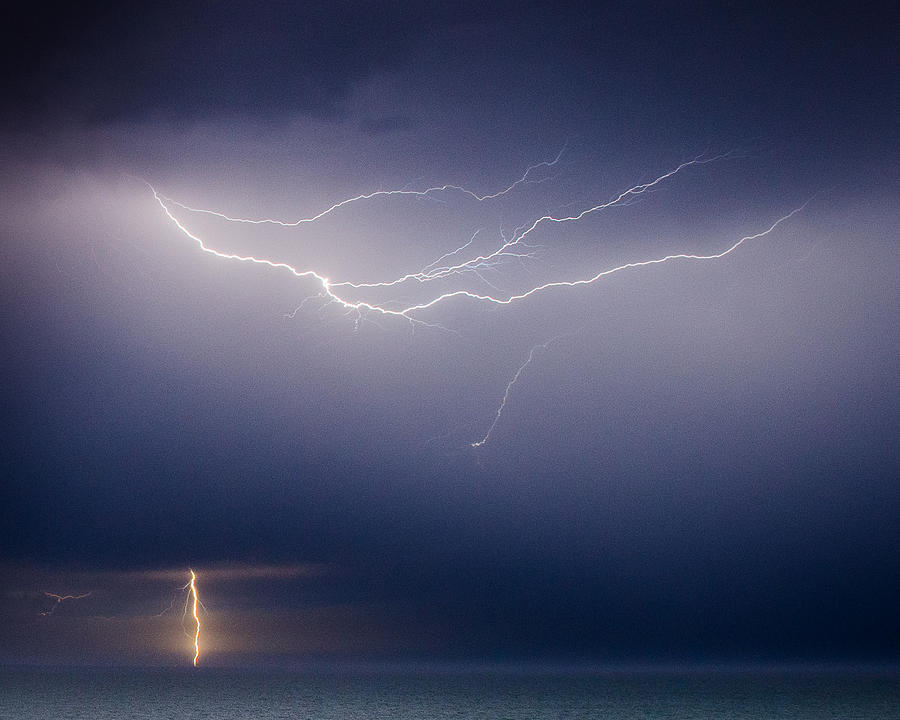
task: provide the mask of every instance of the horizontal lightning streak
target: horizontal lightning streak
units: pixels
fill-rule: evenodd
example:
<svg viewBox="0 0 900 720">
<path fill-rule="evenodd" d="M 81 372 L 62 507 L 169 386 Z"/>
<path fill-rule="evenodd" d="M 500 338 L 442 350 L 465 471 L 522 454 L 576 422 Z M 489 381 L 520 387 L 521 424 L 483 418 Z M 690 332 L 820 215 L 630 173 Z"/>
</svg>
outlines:
<svg viewBox="0 0 900 720">
<path fill-rule="evenodd" d="M 675 259 L 708 260 L 720 259 L 731 253 L 746 241 L 760 238 L 772 232 L 777 226 L 805 208 L 809 201 L 776 221 L 767 229 L 759 233 L 744 237 L 722 252 L 709 255 L 698 255 L 680 254 L 670 255 L 653 260 L 629 263 L 604 271 L 587 280 L 562 283 L 548 283 L 518 297 L 525 297 L 535 291 L 549 287 L 563 285 L 572 286 L 591 283 L 603 277 L 622 270 L 659 264 Z M 488 441 L 508 402 L 510 391 L 525 369 L 533 360 L 535 351 L 539 348 L 546 348 L 550 344 L 564 336 L 557 336 L 541 344 L 532 347 L 525 362 L 520 366 L 507 386 L 492 422 L 484 436 L 479 440 L 471 443 L 472 447 L 481 447 Z"/>
<path fill-rule="evenodd" d="M 401 275 L 391 280 L 354 282 L 347 280 L 335 282 L 313 269 L 299 269 L 288 263 L 264 258 L 216 250 L 187 228 L 171 210 L 174 206 L 193 213 L 206 213 L 230 222 L 258 224 L 267 223 L 291 227 L 314 222 L 354 202 L 388 196 L 422 196 L 451 191 L 464 193 L 479 203 L 504 196 L 523 183 L 542 181 L 529 179 L 529 175 L 539 167 L 552 168 L 560 159 L 562 152 L 553 160 L 530 166 L 518 180 L 498 192 L 480 195 L 455 185 L 435 186 L 422 191 L 406 190 L 385 190 L 356 196 L 336 203 L 316 215 L 291 222 L 269 219 L 255 220 L 231 217 L 218 212 L 193 208 L 165 197 L 148 183 L 154 197 L 167 216 L 183 234 L 197 243 L 202 251 L 220 258 L 252 263 L 288 271 L 296 277 L 313 280 L 322 288 L 317 297 L 340 306 L 349 313 L 356 313 L 357 325 L 365 313 L 402 318 L 415 325 L 442 327 L 422 320 L 419 315 L 448 300 L 462 298 L 502 306 L 509 305 L 546 291 L 590 285 L 620 272 L 659 265 L 675 261 L 710 261 L 725 258 L 747 242 L 764 237 L 805 208 L 810 200 L 777 219 L 761 231 L 743 236 L 720 251 L 707 254 L 682 252 L 649 259 L 632 261 L 598 271 L 586 277 L 544 282 L 517 293 L 502 293 L 482 275 L 482 271 L 494 269 L 504 261 L 534 257 L 534 247 L 524 242 L 543 225 L 577 223 L 592 214 L 615 207 L 627 205 L 689 168 L 732 157 L 730 153 L 709 157 L 700 156 L 682 163 L 647 182 L 634 185 L 605 202 L 598 203 L 572 214 L 557 216 L 548 214 L 519 226 L 508 240 L 504 240 L 496 250 L 465 258 L 466 254 L 483 228 L 474 232 L 466 243 L 441 255 L 418 271 Z M 346 298 L 343 290 L 360 291 L 391 288 L 410 282 L 421 284 L 473 274 L 497 293 L 477 292 L 463 288 L 449 290 L 423 301 L 401 307 L 394 301 L 379 303 Z M 558 340 L 558 336 L 542 344 L 534 346 L 507 386 L 492 423 L 483 437 L 470 445 L 480 448 L 488 441 L 506 406 L 511 389 L 533 359 L 536 350 Z M 456 263 L 447 262 L 452 258 L 460 258 Z"/>
<path fill-rule="evenodd" d="M 559 223 L 578 222 L 588 215 L 621 204 L 628 199 L 647 192 L 687 168 L 725 158 L 726 154 L 711 158 L 696 158 L 681 164 L 650 181 L 633 186 L 620 193 L 610 201 L 594 205 L 578 213 L 561 217 L 544 215 L 517 232 L 513 238 L 491 253 L 477 256 L 453 265 L 436 266 L 442 260 L 459 253 L 472 244 L 476 234 L 464 245 L 443 255 L 420 271 L 404 275 L 390 281 L 370 282 L 332 281 L 313 269 L 299 269 L 288 263 L 254 256 L 219 251 L 209 245 L 175 216 L 170 205 L 188 208 L 168 199 L 147 182 L 156 200 L 167 216 L 183 234 L 197 243 L 202 251 L 223 259 L 242 261 L 288 271 L 296 277 L 315 280 L 321 287 L 321 297 L 353 313 L 373 312 L 386 316 L 401 317 L 410 322 L 429 326 L 433 325 L 413 316 L 451 298 L 464 298 L 500 305 L 510 304 L 552 288 L 586 285 L 623 270 L 658 264 L 678 259 L 709 260 L 724 257 L 745 242 L 765 235 L 801 208 L 779 219 L 768 229 L 760 233 L 744 237 L 722 252 L 706 255 L 681 253 L 643 261 L 635 261 L 601 271 L 588 278 L 547 282 L 523 292 L 504 296 L 480 293 L 462 289 L 442 293 L 426 301 L 398 308 L 363 300 L 351 300 L 335 292 L 340 288 L 359 290 L 390 287 L 412 280 L 421 283 L 493 267 L 499 259 L 528 257 L 532 254 L 509 251 L 543 223 Z M 422 194 L 456 186 L 447 185 L 422 191 L 380 191 L 336 203 L 327 210 L 303 221 L 312 221 L 358 199 L 391 194 Z M 558 161 L 559 155 L 555 160 L 533 166 L 517 181 L 500 192 L 481 196 L 468 192 L 478 200 L 493 198 L 508 192 L 519 184 L 527 181 L 528 173 L 542 165 L 551 166 Z M 227 220 L 244 221 L 208 211 Z"/>
<path fill-rule="evenodd" d="M 77 600 L 85 598 L 91 595 L 92 591 L 80 594 L 73 594 L 61 595 L 45 591 L 43 595 L 52 598 L 56 601 L 50 610 L 41 612 L 40 615 L 45 616 L 53 614 L 57 607 L 65 601 L 72 600 Z"/>
<path fill-rule="evenodd" d="M 413 311 L 427 309 L 439 302 L 454 297 L 463 296 L 500 305 L 510 304 L 545 290 L 561 287 L 573 287 L 592 284 L 603 278 L 625 270 L 656 265 L 680 259 L 700 261 L 720 259 L 728 255 L 746 242 L 763 237 L 771 232 L 779 225 L 806 207 L 806 203 L 778 219 L 766 229 L 758 233 L 743 237 L 721 252 L 705 255 L 680 253 L 649 260 L 630 262 L 601 271 L 589 278 L 570 281 L 553 281 L 536 286 L 523 293 L 511 295 L 504 299 L 463 290 L 443 294 L 428 302 L 408 307 L 399 314 L 405 315 Z"/>
<path fill-rule="evenodd" d="M 528 180 L 528 176 L 534 171 L 542 167 L 549 168 L 555 166 L 561 158 L 565 148 L 562 149 L 554 160 L 541 162 L 528 167 L 523 176 L 504 189 L 494 193 L 480 195 L 461 186 L 449 184 L 431 187 L 424 190 L 413 190 L 401 189 L 373 191 L 345 199 L 312 216 L 290 221 L 267 218 L 257 219 L 234 217 L 212 210 L 192 207 L 165 196 L 158 196 L 157 198 L 190 212 L 211 215 L 230 222 L 259 225 L 270 224 L 285 227 L 294 227 L 315 222 L 350 204 L 379 197 L 401 196 L 424 197 L 434 194 L 454 191 L 470 197 L 478 202 L 497 198 L 507 194 L 520 185 L 535 182 L 543 182 L 544 180 Z"/>
<path fill-rule="evenodd" d="M 201 238 L 190 231 L 176 218 L 167 205 L 165 199 L 147 182 L 157 201 L 171 221 L 175 224 L 182 233 L 197 243 L 202 251 L 223 259 L 236 260 L 286 270 L 298 278 L 314 278 L 321 286 L 325 296 L 331 301 L 339 304 L 349 311 L 370 311 L 392 316 L 403 317 L 412 322 L 423 325 L 430 326 L 432 325 L 423 321 L 408 317 L 404 310 L 394 310 L 362 301 L 354 302 L 341 298 L 331 290 L 332 284 L 328 279 L 312 270 L 299 270 L 287 263 L 274 261 L 249 255 L 242 255 L 235 253 L 225 253 L 208 246 Z"/>
</svg>

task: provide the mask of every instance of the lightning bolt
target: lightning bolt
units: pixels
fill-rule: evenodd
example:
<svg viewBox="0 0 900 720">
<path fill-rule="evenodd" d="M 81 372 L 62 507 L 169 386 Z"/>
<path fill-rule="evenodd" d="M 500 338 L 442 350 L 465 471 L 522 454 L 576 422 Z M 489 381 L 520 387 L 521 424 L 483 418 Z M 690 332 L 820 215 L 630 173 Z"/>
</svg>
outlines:
<svg viewBox="0 0 900 720">
<path fill-rule="evenodd" d="M 201 622 L 198 609 L 208 610 L 199 597 L 197 586 L 197 577 L 195 571 L 189 569 L 189 580 L 181 587 L 172 599 L 167 607 L 154 617 L 160 617 L 166 614 L 173 608 L 181 593 L 185 594 L 181 620 L 184 634 L 192 640 L 194 653 L 192 663 L 195 668 L 198 664 L 200 653 L 200 644 Z M 185 621 L 190 613 L 193 623 L 193 632 L 189 632 L 185 626 Z"/>
<path fill-rule="evenodd" d="M 543 282 L 515 292 L 502 292 L 484 278 L 483 273 L 510 261 L 535 257 L 535 248 L 527 242 L 541 227 L 577 223 L 594 214 L 632 203 L 688 169 L 731 157 L 730 153 L 709 157 L 699 156 L 681 163 L 650 180 L 627 188 L 606 201 L 595 203 L 569 214 L 543 214 L 519 227 L 494 250 L 478 252 L 472 249 L 481 230 L 477 230 L 466 243 L 442 254 L 419 270 L 385 280 L 332 280 L 314 268 L 297 267 L 279 260 L 217 250 L 188 227 L 179 214 L 206 214 L 228 222 L 257 225 L 268 224 L 290 227 L 313 223 L 352 204 L 396 196 L 430 197 L 445 193 L 457 193 L 476 203 L 496 202 L 526 183 L 541 182 L 549 178 L 535 179 L 534 174 L 539 168 L 552 169 L 562 157 L 562 151 L 552 160 L 532 165 L 513 183 L 493 193 L 479 194 L 457 185 L 439 185 L 420 190 L 383 190 L 359 195 L 342 200 L 311 216 L 293 220 L 239 218 L 216 211 L 192 207 L 167 197 L 144 180 L 166 216 L 182 234 L 197 244 L 202 251 L 219 258 L 261 265 L 288 272 L 298 278 L 312 281 L 319 289 L 317 296 L 327 304 L 335 304 L 349 314 L 355 314 L 357 324 L 369 313 L 406 320 L 414 326 L 442 327 L 421 317 L 439 305 L 455 298 L 499 306 L 507 306 L 550 291 L 591 285 L 618 273 L 679 261 L 710 261 L 723 259 L 746 243 L 766 236 L 806 207 L 809 201 L 776 219 L 760 231 L 727 243 L 719 251 L 705 254 L 684 252 L 628 262 L 596 270 L 581 277 Z M 458 280 L 473 275 L 490 288 L 490 292 L 458 287 L 434 292 L 417 302 L 402 306 L 397 300 L 387 302 L 354 298 L 349 294 L 388 289 L 409 285 L 427 289 L 431 283 Z M 504 410 L 511 389 L 533 358 L 536 350 L 559 338 L 554 338 L 532 348 L 526 360 L 508 383 L 495 416 L 486 434 L 471 446 L 478 448 L 486 443 Z"/>
<path fill-rule="evenodd" d="M 191 612 L 196 628 L 193 637 L 194 652 L 193 661 L 193 667 L 197 666 L 200 653 L 199 641 L 201 629 L 201 624 L 198 612 L 198 607 L 199 599 L 196 584 L 196 573 L 191 569 L 189 569 L 190 575 L 190 581 L 184 586 L 184 590 L 189 588 L 189 592 L 185 602 L 190 601 Z"/>
<path fill-rule="evenodd" d="M 286 227 L 297 227 L 301 225 L 315 222 L 350 204 L 381 197 L 402 196 L 424 197 L 447 192 L 457 192 L 478 202 L 502 197 L 521 185 L 548 181 L 548 177 L 537 180 L 528 180 L 531 173 L 539 168 L 551 168 L 559 162 L 565 150 L 563 147 L 553 161 L 545 161 L 529 166 L 521 177 L 505 188 L 493 193 L 480 195 L 461 186 L 448 184 L 430 187 L 424 190 L 413 190 L 405 189 L 383 190 L 362 194 L 342 200 L 312 216 L 291 221 L 265 218 L 261 219 L 254 219 L 234 217 L 212 210 L 192 207 L 153 192 L 162 204 L 171 204 L 189 212 L 211 215 L 230 222 L 260 225 L 268 224 Z"/>
<path fill-rule="evenodd" d="M 481 439 L 471 443 L 471 447 L 477 448 L 486 444 L 500 419 L 507 404 L 511 390 L 526 369 L 532 362 L 535 356 L 536 351 L 540 349 L 547 349 L 551 344 L 576 333 L 566 333 L 554 337 L 544 342 L 534 346 L 530 349 L 526 359 L 518 368 L 509 382 L 506 387 L 500 403 L 496 411 L 495 416 L 487 431 Z"/>
<path fill-rule="evenodd" d="M 66 595 L 61 595 L 45 591 L 43 595 L 55 599 L 55 604 L 47 611 L 41 612 L 40 615 L 45 616 L 52 615 L 57 608 L 64 602 L 70 600 L 77 600 L 85 598 L 91 595 L 91 591 L 85 593 L 74 595 L 70 594 Z"/>
</svg>

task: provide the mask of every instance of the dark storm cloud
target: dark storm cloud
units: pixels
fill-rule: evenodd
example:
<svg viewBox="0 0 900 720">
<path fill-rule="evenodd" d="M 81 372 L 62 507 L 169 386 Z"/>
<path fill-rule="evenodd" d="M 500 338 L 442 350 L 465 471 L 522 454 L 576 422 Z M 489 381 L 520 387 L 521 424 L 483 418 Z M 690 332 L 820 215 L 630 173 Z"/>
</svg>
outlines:
<svg viewBox="0 0 900 720">
<path fill-rule="evenodd" d="M 498 351 L 498 337 L 421 336 L 407 346 L 406 332 L 364 324 L 356 333 L 338 316 L 316 331 L 317 312 L 290 323 L 246 288 L 243 269 L 213 264 L 187 250 L 169 268 L 180 280 L 130 272 L 124 288 L 107 250 L 73 268 L 71 250 L 43 263 L 41 234 L 16 238 L 29 248 L 4 262 L 4 422 L 2 512 L 4 554 L 66 587 L 67 567 L 159 569 L 236 563 L 283 567 L 331 564 L 343 572 L 318 576 L 312 592 L 305 584 L 260 590 L 251 571 L 240 594 L 229 588 L 210 594 L 212 662 L 264 654 L 385 657 L 613 659 L 891 658 L 898 602 L 896 448 L 890 352 L 895 336 L 891 270 L 880 242 L 895 215 L 819 209 L 842 216 L 750 250 L 723 269 L 676 269 L 593 290 L 584 300 L 596 321 L 529 369 L 492 443 L 477 455 L 423 439 L 449 429 L 435 424 L 435 414 L 468 430 L 488 416 L 521 354 L 500 352 L 497 374 L 465 357 Z M 89 636 L 91 661 L 179 662 L 177 622 L 130 620 L 120 598 L 136 591 L 130 581 L 69 612 L 121 615 L 117 632 L 106 620 L 53 618 L 53 636 L 29 607 L 13 602 L 3 648 L 12 658 L 65 659 Z M 452 407 L 475 384 L 478 416 Z M 4 586 L 16 589 L 24 574 L 7 571 Z M 151 594 L 157 605 L 169 600 L 168 588 Z M 152 246 L 162 253 L 162 228 Z"/>
<path fill-rule="evenodd" d="M 0 548 L 4 586 L 35 595 L 52 579 L 78 587 L 94 573 L 119 577 L 114 589 L 68 611 L 92 617 L 58 635 L 33 635 L 38 613 L 5 595 L 2 658 L 76 656 L 80 633 L 142 591 L 133 578 L 176 579 L 184 566 L 204 568 L 212 621 L 222 621 L 221 658 L 258 658 L 270 640 L 286 658 L 318 653 L 455 658 L 895 658 L 900 588 L 897 458 L 896 81 L 892 27 L 880 8 L 769 7 L 693 3 L 472 4 L 427 7 L 419 3 L 167 3 L 14 10 L 4 28 L 5 91 L 0 266 L 1 420 Z M 601 262 L 720 247 L 814 198 L 792 221 L 720 263 L 671 265 L 498 310 L 460 301 L 428 316 L 460 334 L 350 319 L 339 310 L 304 302 L 316 284 L 204 255 L 169 223 L 138 174 L 186 202 L 252 216 L 296 217 L 365 191 L 449 182 L 495 191 L 566 148 L 549 181 L 519 186 L 507 201 L 528 216 L 603 200 L 715 144 L 751 149 L 688 174 L 579 234 L 554 227 L 522 272 L 581 273 Z M 463 244 L 484 221 L 475 210 L 454 227 L 459 197 L 354 205 L 308 233 L 240 227 L 234 242 L 306 263 L 327 261 L 354 278 L 415 268 L 434 243 L 441 253 Z M 129 621 L 134 641 L 101 627 L 91 658 L 127 658 L 135 642 L 160 645 L 140 658 L 177 658 L 181 630 Z M 564 333 L 528 366 L 488 446 L 469 448 L 492 420 L 504 388 L 533 345 Z M 514 212 L 495 221 L 507 231 L 523 219 Z M 210 238 L 223 241 L 222 227 L 207 217 Z"/>
<path fill-rule="evenodd" d="M 156 117 L 180 120 L 226 115 L 277 116 L 295 114 L 330 116 L 350 83 L 380 70 L 393 68 L 408 52 L 420 28 L 420 11 L 396 5 L 357 3 L 165 3 L 89 4 L 85 7 L 18 9 L 9 17 L 4 35 L 9 72 L 4 109 L 13 118 L 87 119 L 91 122 Z"/>
<path fill-rule="evenodd" d="M 681 129 L 687 121 L 719 136 L 753 123 L 764 127 L 768 138 L 780 122 L 784 132 L 835 132 L 833 125 L 890 116 L 897 111 L 891 30 L 876 2 L 848 13 L 835 6 L 796 4 L 762 13 L 753 4 L 679 3 L 566 3 L 550 6 L 534 3 L 371 3 L 365 2 L 305 3 L 90 3 L 85 6 L 18 6 L 9 12 L 2 36 L 5 72 L 3 107 L 6 122 L 156 119 L 177 121 L 244 115 L 268 122 L 297 114 L 333 119 L 352 84 L 384 71 L 408 80 L 431 101 L 461 89 L 470 103 L 506 103 L 509 112 L 520 112 L 523 99 L 538 105 L 577 101 L 630 118 L 641 134 L 648 119 Z"/>
</svg>

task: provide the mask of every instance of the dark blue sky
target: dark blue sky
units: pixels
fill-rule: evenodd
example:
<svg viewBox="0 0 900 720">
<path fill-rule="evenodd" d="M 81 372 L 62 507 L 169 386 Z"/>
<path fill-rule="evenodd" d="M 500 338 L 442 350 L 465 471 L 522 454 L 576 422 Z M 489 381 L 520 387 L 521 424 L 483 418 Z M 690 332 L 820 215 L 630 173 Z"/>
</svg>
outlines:
<svg viewBox="0 0 900 720">
<path fill-rule="evenodd" d="M 204 660 L 216 664 L 334 660 L 610 662 L 897 661 L 900 636 L 900 486 L 898 482 L 898 97 L 894 16 L 877 4 L 852 9 L 694 4 L 395 4 L 295 4 L 201 3 L 16 10 L 3 30 L 4 93 L 0 114 L 0 308 L 3 385 L 0 508 L 0 662 L 182 663 L 189 654 L 175 614 L 156 618 L 195 567 L 207 607 Z M 580 288 L 557 288 L 507 306 L 455 298 L 416 315 L 436 328 L 324 303 L 316 280 L 207 255 L 167 217 L 144 181 L 181 203 L 246 218 L 299 219 L 361 193 L 455 185 L 482 195 L 501 190 L 561 152 L 501 198 L 478 202 L 458 190 L 358 201 L 300 228 L 239 224 L 181 209 L 175 217 L 219 250 L 271 258 L 337 280 L 384 280 L 415 271 L 479 233 L 475 247 L 486 253 L 543 215 L 574 216 L 697 157 L 728 157 L 688 168 L 619 207 L 570 223 L 545 223 L 529 237 L 528 256 L 436 284 L 440 293 L 461 287 L 498 296 L 670 254 L 716 254 L 804 206 L 768 234 L 715 261 L 678 261 L 626 271 Z M 429 285 L 365 297 L 396 309 L 432 296 Z M 471 447 L 491 426 L 508 384 L 535 347 L 484 447 Z M 48 611 L 46 592 L 93 594 Z"/>
</svg>

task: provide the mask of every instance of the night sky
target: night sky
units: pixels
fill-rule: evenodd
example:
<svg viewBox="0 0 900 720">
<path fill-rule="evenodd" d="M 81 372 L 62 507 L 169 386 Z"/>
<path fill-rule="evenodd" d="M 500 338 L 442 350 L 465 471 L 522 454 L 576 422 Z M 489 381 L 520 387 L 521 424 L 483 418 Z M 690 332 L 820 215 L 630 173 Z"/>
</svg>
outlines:
<svg viewBox="0 0 900 720">
<path fill-rule="evenodd" d="M 204 606 L 201 665 L 360 663 L 462 664 L 893 663 L 900 661 L 900 257 L 900 97 L 895 14 L 885 5 L 642 3 L 160 3 L 20 6 L 2 27 L 3 93 L 0 102 L 0 418 L 0 663 L 190 665 L 192 646 L 180 627 L 189 567 L 195 569 Z M 339 282 L 387 281 L 417 271 L 475 238 L 449 262 L 488 255 L 542 217 L 572 217 L 699 158 L 656 185 L 574 222 L 544 221 L 509 253 L 445 278 L 341 293 L 395 311 L 456 290 L 505 298 L 543 284 L 590 278 L 607 268 L 679 254 L 711 256 L 750 238 L 718 260 L 679 260 L 622 270 L 588 285 L 553 287 L 507 305 L 457 295 L 404 317 L 329 303 L 317 278 L 207 254 L 163 210 L 157 190 L 178 222 L 218 252 L 264 257 Z M 375 195 L 294 227 L 231 222 L 222 217 L 297 221 L 361 194 L 445 187 L 427 194 Z M 89 596 L 58 603 L 45 592 Z"/>
</svg>

